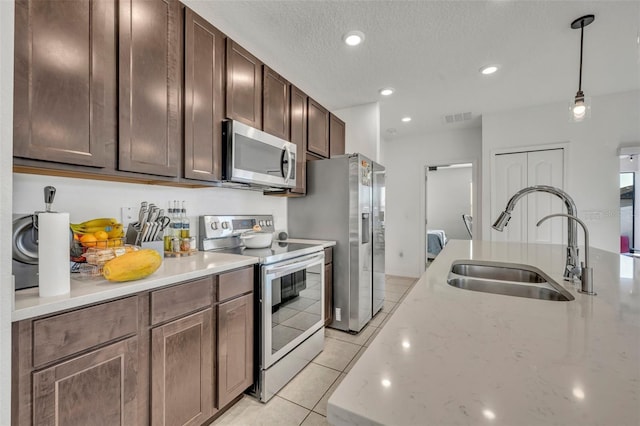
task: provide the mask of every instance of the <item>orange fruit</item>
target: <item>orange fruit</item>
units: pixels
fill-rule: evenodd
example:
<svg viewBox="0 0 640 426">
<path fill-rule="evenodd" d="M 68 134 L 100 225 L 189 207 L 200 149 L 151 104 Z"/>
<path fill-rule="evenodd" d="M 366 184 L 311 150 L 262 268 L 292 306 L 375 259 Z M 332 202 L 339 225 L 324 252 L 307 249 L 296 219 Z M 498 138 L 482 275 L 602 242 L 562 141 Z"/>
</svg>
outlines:
<svg viewBox="0 0 640 426">
<path fill-rule="evenodd" d="M 98 231 L 93 234 L 96 238 L 96 239 L 100 241 L 109 239 L 108 233 L 104 231 Z"/>
<path fill-rule="evenodd" d="M 93 234 L 97 241 L 96 243 L 96 247 L 101 248 L 107 248 L 107 244 L 108 236 L 107 232 L 103 231 L 98 231 Z"/>
<path fill-rule="evenodd" d="M 92 234 L 85 234 L 80 237 L 80 239 L 81 245 L 85 247 L 94 247 L 96 244 L 97 238 Z"/>
</svg>

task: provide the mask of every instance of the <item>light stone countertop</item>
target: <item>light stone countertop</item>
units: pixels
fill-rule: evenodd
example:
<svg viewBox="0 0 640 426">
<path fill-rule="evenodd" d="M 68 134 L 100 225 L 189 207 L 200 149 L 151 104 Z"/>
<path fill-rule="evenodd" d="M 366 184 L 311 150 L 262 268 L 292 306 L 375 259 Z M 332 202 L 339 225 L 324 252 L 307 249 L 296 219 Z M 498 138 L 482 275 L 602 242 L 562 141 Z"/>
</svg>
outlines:
<svg viewBox="0 0 640 426">
<path fill-rule="evenodd" d="M 388 322 L 335 391 L 328 402 L 328 422 L 334 425 L 589 425 L 636 426 L 640 424 L 640 260 L 592 248 L 589 256 L 594 270 L 595 297 L 578 293 L 573 284 L 562 281 L 566 247 L 559 245 L 450 241 L 403 301 Z M 539 268 L 567 289 L 576 299 L 568 302 L 549 301 L 470 291 L 449 286 L 446 281 L 452 262 L 458 259 L 475 259 L 527 264 Z"/>
<path fill-rule="evenodd" d="M 102 279 L 71 279 L 71 292 L 67 295 L 43 298 L 39 297 L 37 288 L 20 290 L 15 292 L 14 309 L 12 313 L 12 322 L 49 314 L 60 311 L 109 300 L 140 292 L 210 275 L 219 273 L 257 263 L 258 259 L 253 257 L 211 252 L 199 252 L 191 256 L 176 258 L 165 257 L 163 262 L 159 269 L 147 278 L 121 283 L 115 283 Z"/>
<path fill-rule="evenodd" d="M 289 238 L 283 242 L 297 243 L 306 244 L 311 244 L 320 245 L 324 248 L 328 248 L 336 245 L 336 241 L 322 240 L 300 239 Z"/>
</svg>

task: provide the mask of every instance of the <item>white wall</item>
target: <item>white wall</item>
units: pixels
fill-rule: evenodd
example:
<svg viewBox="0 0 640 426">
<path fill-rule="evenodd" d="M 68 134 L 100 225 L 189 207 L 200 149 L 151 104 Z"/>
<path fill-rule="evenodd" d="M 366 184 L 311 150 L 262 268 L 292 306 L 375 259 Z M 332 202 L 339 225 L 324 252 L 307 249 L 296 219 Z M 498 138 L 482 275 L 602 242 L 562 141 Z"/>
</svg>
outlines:
<svg viewBox="0 0 640 426">
<path fill-rule="evenodd" d="M 11 316 L 13 296 L 13 289 L 11 283 L 11 223 L 12 201 L 12 171 L 13 87 L 14 2 L 2 0 L 0 4 L 0 99 L 4 100 L 0 104 L 0 425 L 10 425 L 11 402 L 10 398 L 11 386 Z"/>
<path fill-rule="evenodd" d="M 13 211 L 17 213 L 27 213 L 44 209 L 43 190 L 46 185 L 53 185 L 57 190 L 53 206 L 53 210 L 69 212 L 71 222 L 76 223 L 99 217 L 113 217 L 119 219 L 121 214 L 121 207 L 130 206 L 137 212 L 140 202 L 145 200 L 167 210 L 169 200 L 187 201 L 187 212 L 191 222 L 191 229 L 194 236 L 198 233 L 197 224 L 199 215 L 208 214 L 273 214 L 276 230 L 286 230 L 287 219 L 286 214 L 286 199 L 282 197 L 263 196 L 261 192 L 248 190 L 221 188 L 182 188 L 91 180 L 22 174 L 15 174 L 13 188 Z"/>
<path fill-rule="evenodd" d="M 361 153 L 375 162 L 382 163 L 380 148 L 380 110 L 379 103 L 375 102 L 338 110 L 334 111 L 334 114 L 346 123 L 345 142 L 345 153 Z"/>
<path fill-rule="evenodd" d="M 640 90 L 592 98 L 591 118 L 581 123 L 571 123 L 568 119 L 568 103 L 558 103 L 505 112 L 484 114 L 482 129 L 482 160 L 485 167 L 482 176 L 484 200 L 490 200 L 491 188 L 489 164 L 493 152 L 500 149 L 525 147 L 563 142 L 568 142 L 568 163 L 565 189 L 572 197 L 577 205 L 578 216 L 586 222 L 589 228 L 592 247 L 619 252 L 619 161 L 617 150 L 620 145 L 637 145 L 640 140 Z M 498 231 L 491 230 L 490 204 L 486 201 L 483 205 L 482 227 L 485 233 Z"/>
<path fill-rule="evenodd" d="M 425 248 L 425 182 L 424 169 L 426 165 L 461 163 L 474 163 L 474 187 L 479 190 L 481 148 L 481 128 L 456 129 L 440 133 L 427 134 L 419 138 L 385 140 L 382 144 L 382 154 L 386 168 L 386 207 L 386 274 L 419 277 L 424 270 Z M 476 207 L 480 198 L 480 190 L 473 202 Z M 480 211 L 474 211 L 474 221 Z"/>
<path fill-rule="evenodd" d="M 471 197 L 472 167 L 461 167 L 459 168 L 440 168 L 435 171 L 428 171 L 427 182 L 426 204 L 427 212 L 427 225 L 428 229 L 444 230 L 448 239 L 471 239 L 462 219 L 462 214 L 471 215 Z"/>
</svg>

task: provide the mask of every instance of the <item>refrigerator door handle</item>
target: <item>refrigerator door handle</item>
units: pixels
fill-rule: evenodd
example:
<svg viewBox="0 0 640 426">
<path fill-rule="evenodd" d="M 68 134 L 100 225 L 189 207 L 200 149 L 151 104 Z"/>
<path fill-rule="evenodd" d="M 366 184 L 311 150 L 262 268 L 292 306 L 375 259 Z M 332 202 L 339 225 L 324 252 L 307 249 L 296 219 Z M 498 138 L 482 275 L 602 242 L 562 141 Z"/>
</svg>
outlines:
<svg viewBox="0 0 640 426">
<path fill-rule="evenodd" d="M 365 244 L 369 243 L 370 239 L 370 228 L 369 223 L 370 223 L 369 219 L 370 215 L 369 213 L 362 213 L 361 218 L 361 244 Z"/>
</svg>

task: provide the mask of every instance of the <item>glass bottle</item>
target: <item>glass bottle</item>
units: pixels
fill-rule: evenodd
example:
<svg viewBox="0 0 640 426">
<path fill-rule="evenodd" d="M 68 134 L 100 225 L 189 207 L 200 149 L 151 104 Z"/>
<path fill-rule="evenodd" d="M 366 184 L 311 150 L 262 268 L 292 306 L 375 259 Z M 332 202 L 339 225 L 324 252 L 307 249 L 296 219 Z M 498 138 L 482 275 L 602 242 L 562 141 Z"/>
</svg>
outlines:
<svg viewBox="0 0 640 426">
<path fill-rule="evenodd" d="M 173 205 L 172 227 L 171 225 L 172 233 L 172 252 L 180 252 L 180 239 L 182 224 L 180 217 L 180 213 L 179 202 L 176 200 L 174 200 Z"/>
<path fill-rule="evenodd" d="M 186 209 L 186 201 L 182 201 L 181 218 L 181 238 L 185 239 L 190 237 L 190 222 L 188 216 L 187 218 Z"/>
<path fill-rule="evenodd" d="M 169 207 L 167 211 L 167 215 L 171 221 L 169 225 L 165 228 L 164 235 L 163 240 L 164 238 L 164 250 L 168 252 L 172 251 L 172 239 L 173 235 L 172 234 L 174 209 L 171 201 L 169 201 Z"/>
</svg>

